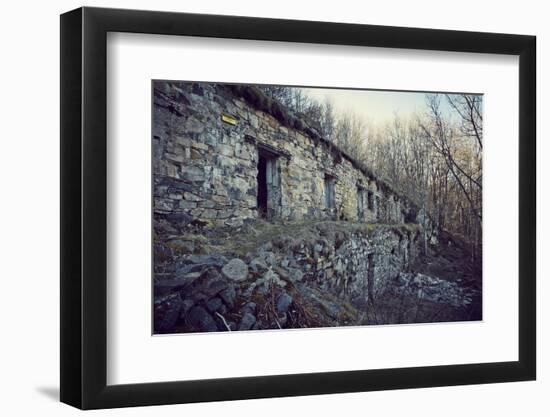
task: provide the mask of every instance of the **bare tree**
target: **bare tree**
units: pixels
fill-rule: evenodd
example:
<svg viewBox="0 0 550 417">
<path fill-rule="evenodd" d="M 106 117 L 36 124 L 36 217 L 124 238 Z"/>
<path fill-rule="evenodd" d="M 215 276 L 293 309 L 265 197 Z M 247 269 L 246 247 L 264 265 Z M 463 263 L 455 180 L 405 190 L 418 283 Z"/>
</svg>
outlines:
<svg viewBox="0 0 550 417">
<path fill-rule="evenodd" d="M 461 121 L 460 128 L 463 135 L 469 137 L 475 138 L 480 150 L 482 149 L 483 129 L 483 122 L 482 99 L 482 95 L 476 95 L 460 94 L 452 95 L 446 94 L 445 96 L 449 104 L 459 116 Z"/>
<path fill-rule="evenodd" d="M 333 104 L 330 99 L 326 98 L 322 106 L 322 112 L 321 125 L 322 133 L 327 139 L 331 140 L 335 139 L 333 137 L 336 123 Z"/>
<path fill-rule="evenodd" d="M 481 208 L 477 203 L 474 193 L 482 190 L 481 175 L 481 170 L 476 167 L 472 167 L 470 161 L 463 161 L 468 158 L 461 158 L 459 154 L 461 150 L 459 146 L 464 144 L 457 135 L 452 126 L 443 116 L 440 107 L 440 96 L 431 94 L 427 96 L 427 103 L 429 110 L 428 115 L 428 119 L 420 124 L 426 136 L 431 142 L 435 150 L 442 156 L 455 180 L 462 191 L 464 196 L 468 201 L 470 205 L 471 213 L 478 218 L 480 224 L 482 217 Z"/>
<path fill-rule="evenodd" d="M 290 87 L 274 85 L 264 85 L 259 87 L 267 96 L 273 99 L 278 101 L 285 106 L 288 107 L 291 105 L 292 99 L 292 92 Z"/>
</svg>

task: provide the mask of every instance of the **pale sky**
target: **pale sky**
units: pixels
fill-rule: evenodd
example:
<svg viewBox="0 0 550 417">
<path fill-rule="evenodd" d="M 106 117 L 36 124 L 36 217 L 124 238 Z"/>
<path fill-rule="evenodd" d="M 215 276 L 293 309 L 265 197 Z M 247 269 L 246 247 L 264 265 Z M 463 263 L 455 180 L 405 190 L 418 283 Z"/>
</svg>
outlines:
<svg viewBox="0 0 550 417">
<path fill-rule="evenodd" d="M 303 88 L 306 94 L 320 102 L 324 102 L 326 97 L 332 101 L 336 113 L 340 113 L 350 111 L 354 113 L 370 126 L 375 127 L 381 127 L 393 120 L 396 112 L 400 117 L 407 118 L 415 113 L 422 113 L 426 111 L 425 97 L 425 93 L 415 92 L 407 92 L 364 90 L 352 90 L 317 88 Z M 443 99 L 441 103 L 444 112 L 446 103 Z"/>
</svg>

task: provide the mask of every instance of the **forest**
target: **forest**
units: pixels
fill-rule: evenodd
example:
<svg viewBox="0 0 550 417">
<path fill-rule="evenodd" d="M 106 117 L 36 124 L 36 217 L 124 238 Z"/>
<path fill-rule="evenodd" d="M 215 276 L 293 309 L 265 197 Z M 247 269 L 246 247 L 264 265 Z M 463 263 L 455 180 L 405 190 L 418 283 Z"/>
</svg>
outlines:
<svg viewBox="0 0 550 417">
<path fill-rule="evenodd" d="M 311 98 L 303 88 L 280 86 L 261 86 L 265 93 L 314 125 L 322 136 L 336 144 L 340 148 L 367 165 L 379 176 L 428 212 L 439 229 L 447 231 L 462 239 L 469 248 L 472 259 L 476 263 L 481 261 L 482 243 L 482 159 L 483 137 L 483 96 L 475 94 L 426 93 L 424 110 L 404 118 L 395 112 L 393 120 L 380 125 L 372 125 L 351 111 L 337 111 L 329 98 L 322 101 Z"/>
</svg>

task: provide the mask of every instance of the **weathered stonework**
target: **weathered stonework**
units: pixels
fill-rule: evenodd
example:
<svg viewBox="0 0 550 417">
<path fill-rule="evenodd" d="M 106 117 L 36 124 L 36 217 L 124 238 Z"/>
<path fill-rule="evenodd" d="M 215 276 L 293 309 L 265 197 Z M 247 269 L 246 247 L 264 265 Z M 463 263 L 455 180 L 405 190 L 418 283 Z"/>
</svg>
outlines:
<svg viewBox="0 0 550 417">
<path fill-rule="evenodd" d="M 396 193 L 366 168 L 319 136 L 316 130 L 303 121 L 282 113 L 285 109 L 275 106 L 255 105 L 254 100 L 269 100 L 253 87 L 195 83 L 154 82 L 153 148 L 154 152 L 154 209 L 156 214 L 185 213 L 210 225 L 221 226 L 239 226 L 262 215 L 271 219 L 293 220 L 314 219 L 341 219 L 353 221 L 391 223 L 416 222 L 416 210 L 410 202 Z M 334 183 L 332 201 L 328 198 L 329 181 Z M 225 122 L 226 115 L 235 120 L 235 124 Z M 266 194 L 262 204 L 261 197 L 262 193 Z"/>
<path fill-rule="evenodd" d="M 479 308 L 480 287 L 462 284 L 468 272 L 447 261 L 433 259 L 428 263 L 438 271 L 453 276 L 451 281 L 417 271 L 422 244 L 422 229 L 416 225 L 386 225 L 331 221 L 317 221 L 283 227 L 273 236 L 269 228 L 260 234 L 250 233 L 235 236 L 233 244 L 222 245 L 210 255 L 192 253 L 177 237 L 165 244 L 164 261 L 156 263 L 155 290 L 155 332 L 225 331 L 293 327 L 314 327 L 474 319 L 479 319 L 481 312 Z M 380 307 L 389 299 L 394 303 L 384 307 Z M 203 252 L 199 246 L 194 251 Z M 453 252 L 454 260 L 459 252 Z"/>
<path fill-rule="evenodd" d="M 460 262 L 469 256 L 457 243 L 437 249 L 438 253 L 449 252 L 450 261 L 441 256 L 432 258 L 422 266 L 418 261 L 431 256 L 429 247 L 437 244 L 437 231 L 433 231 L 429 216 L 374 175 L 370 170 L 320 136 L 315 129 L 251 86 L 173 82 L 154 82 L 153 146 L 154 198 L 154 332 L 227 331 L 478 319 L 481 315 L 479 283 Z"/>
<path fill-rule="evenodd" d="M 376 295 L 385 290 L 391 278 L 397 277 L 400 272 L 407 271 L 417 258 L 421 244 L 420 231 L 418 227 L 364 226 L 357 224 L 346 226 L 344 230 L 332 230 L 331 223 L 316 226 L 321 236 L 313 241 L 305 239 L 298 245 L 279 240 L 279 254 L 271 263 L 274 268 L 282 269 L 282 273 L 286 279 L 294 280 L 299 270 L 299 281 L 325 290 L 334 294 L 343 300 L 348 300 L 358 306 L 376 298 Z"/>
</svg>

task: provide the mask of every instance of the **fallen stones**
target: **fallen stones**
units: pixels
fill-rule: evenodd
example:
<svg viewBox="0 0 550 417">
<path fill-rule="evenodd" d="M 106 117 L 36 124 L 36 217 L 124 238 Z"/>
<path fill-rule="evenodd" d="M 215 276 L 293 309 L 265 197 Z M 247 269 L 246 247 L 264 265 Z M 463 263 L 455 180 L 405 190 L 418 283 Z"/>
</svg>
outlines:
<svg viewBox="0 0 550 417">
<path fill-rule="evenodd" d="M 245 312 L 239 324 L 238 330 L 249 330 L 253 327 L 256 322 L 256 318 L 253 314 L 249 312 Z"/>
<path fill-rule="evenodd" d="M 193 300 L 191 299 L 184 299 L 181 305 L 180 314 L 180 319 L 185 317 L 185 316 L 188 312 L 194 305 L 195 304 Z"/>
<path fill-rule="evenodd" d="M 192 273 L 196 273 L 200 276 L 201 273 L 204 269 L 208 267 L 208 265 L 196 264 L 186 264 L 182 266 L 181 266 L 176 269 L 175 276 L 180 277 L 185 276 Z"/>
<path fill-rule="evenodd" d="M 208 310 L 212 313 L 214 313 L 220 309 L 222 307 L 223 303 L 221 299 L 222 298 L 216 297 L 213 298 L 207 301 L 206 305 Z"/>
<path fill-rule="evenodd" d="M 268 266 L 276 266 L 277 264 L 277 259 L 274 253 L 272 252 L 264 252 L 261 254 L 265 262 Z"/>
<path fill-rule="evenodd" d="M 242 314 L 246 313 L 255 314 L 257 306 L 256 303 L 252 302 L 248 302 L 243 306 L 241 310 L 244 313 Z"/>
<path fill-rule="evenodd" d="M 473 292 L 470 293 L 456 283 L 422 274 L 400 273 L 397 281 L 400 286 L 404 287 L 419 298 L 425 300 L 436 303 L 441 303 L 450 305 L 454 307 L 465 307 L 472 303 Z"/>
<path fill-rule="evenodd" d="M 154 281 L 154 290 L 155 296 L 166 294 L 183 289 L 192 285 L 194 281 L 200 277 L 201 273 L 197 272 L 192 272 L 186 274 L 175 277 L 171 277 L 162 279 L 158 279 Z"/>
<path fill-rule="evenodd" d="M 286 286 L 286 282 L 280 279 L 278 274 L 276 274 L 272 269 L 268 269 L 263 276 L 250 285 L 245 295 L 249 296 L 255 291 L 263 295 L 267 294 L 272 286 L 277 286 L 282 288 Z"/>
<path fill-rule="evenodd" d="M 245 262 L 237 258 L 235 258 L 230 261 L 222 268 L 222 272 L 225 277 L 233 281 L 239 282 L 245 280 L 248 276 L 248 267 Z"/>
<path fill-rule="evenodd" d="M 302 281 L 304 275 L 302 271 L 296 268 L 293 268 L 289 270 L 289 279 L 294 282 L 297 282 Z"/>
<path fill-rule="evenodd" d="M 192 325 L 200 331 L 211 332 L 218 330 L 216 323 L 212 317 L 204 308 L 199 306 L 194 306 L 190 311 L 187 317 Z"/>
<path fill-rule="evenodd" d="M 252 260 L 249 265 L 251 270 L 254 272 L 258 273 L 266 271 L 268 267 L 266 263 L 263 258 L 257 257 L 253 259 Z"/>
<path fill-rule="evenodd" d="M 190 263 L 197 264 L 220 267 L 226 262 L 226 258 L 220 255 L 215 256 L 213 255 L 188 255 L 185 260 Z"/>
<path fill-rule="evenodd" d="M 178 320 L 180 315 L 180 311 L 182 307 L 182 301 L 178 298 L 174 298 L 173 300 L 166 302 L 164 307 L 165 309 L 164 316 L 159 325 L 158 326 L 158 330 L 161 332 L 168 332 L 173 329 L 174 326 Z"/>
<path fill-rule="evenodd" d="M 229 308 L 233 308 L 236 300 L 236 295 L 237 295 L 234 287 L 233 286 L 229 286 L 228 288 L 220 292 L 219 295 L 223 301 Z"/>
<path fill-rule="evenodd" d="M 405 305 L 404 312 L 416 317 L 414 305 L 426 306 L 421 312 L 427 316 L 429 309 L 442 312 L 438 317 L 443 320 L 454 310 L 465 311 L 468 304 L 475 306 L 478 301 L 468 287 L 468 276 L 458 274 L 460 266 L 455 261 L 445 260 L 436 265 L 446 275 L 440 275 L 428 269 L 419 270 L 412 262 L 417 259 L 419 242 L 414 239 L 418 232 L 396 227 L 322 224 L 323 230 L 316 224 L 289 237 L 278 240 L 270 234 L 265 234 L 252 223 L 246 223 L 240 232 L 223 228 L 189 228 L 183 233 L 160 233 L 155 240 L 155 330 L 161 333 L 177 332 L 245 330 L 374 323 L 378 318 L 358 315 L 356 310 L 365 311 L 370 300 L 376 295 L 381 301 L 386 294 L 392 300 L 404 293 L 406 302 L 395 306 Z M 185 253 L 187 241 L 198 242 L 194 254 Z M 223 210 L 232 213 L 235 208 L 229 204 Z M 346 228 L 343 232 L 333 232 L 334 227 Z M 399 320 L 397 315 L 392 313 L 388 319 Z M 403 271 L 416 273 L 401 277 Z M 180 302 L 168 298 L 175 294 Z M 199 210 L 210 208 L 199 204 Z M 272 232 L 271 224 L 267 231 Z"/>
<path fill-rule="evenodd" d="M 195 300 L 195 302 L 202 301 L 206 301 L 229 287 L 229 284 L 215 268 L 209 268 L 201 274 L 200 278 L 197 279 L 191 284 L 180 290 L 182 298 L 189 298 Z"/>
<path fill-rule="evenodd" d="M 201 272 L 201 273 L 210 268 L 220 268 L 226 263 L 226 258 L 222 256 L 198 255 L 188 255 L 178 261 L 178 264 L 176 268 L 175 275 L 179 277 L 193 272 Z"/>
<path fill-rule="evenodd" d="M 279 314 L 283 314 L 287 312 L 293 300 L 291 296 L 285 292 L 284 291 L 279 297 L 277 301 L 277 311 Z"/>
<path fill-rule="evenodd" d="M 177 251 L 179 251 L 185 253 L 190 253 L 194 251 L 195 249 L 195 243 L 192 241 L 185 240 L 181 239 L 175 239 L 167 242 L 167 246 Z"/>
</svg>

